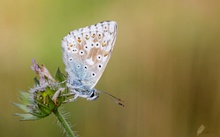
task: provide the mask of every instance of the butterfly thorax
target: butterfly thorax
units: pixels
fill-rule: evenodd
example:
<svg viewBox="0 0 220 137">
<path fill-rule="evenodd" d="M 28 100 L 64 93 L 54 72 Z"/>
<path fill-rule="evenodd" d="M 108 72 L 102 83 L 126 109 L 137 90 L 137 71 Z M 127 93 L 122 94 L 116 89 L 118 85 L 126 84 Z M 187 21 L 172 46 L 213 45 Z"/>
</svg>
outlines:
<svg viewBox="0 0 220 137">
<path fill-rule="evenodd" d="M 98 98 L 98 94 L 96 89 L 95 88 L 91 88 L 86 86 L 82 84 L 80 80 L 78 80 L 74 79 L 74 80 L 70 82 L 70 78 L 67 83 L 67 86 L 71 92 L 72 93 L 73 93 L 75 97 L 74 98 L 76 99 L 78 97 L 86 98 L 88 100 L 96 100 L 94 99 Z"/>
</svg>

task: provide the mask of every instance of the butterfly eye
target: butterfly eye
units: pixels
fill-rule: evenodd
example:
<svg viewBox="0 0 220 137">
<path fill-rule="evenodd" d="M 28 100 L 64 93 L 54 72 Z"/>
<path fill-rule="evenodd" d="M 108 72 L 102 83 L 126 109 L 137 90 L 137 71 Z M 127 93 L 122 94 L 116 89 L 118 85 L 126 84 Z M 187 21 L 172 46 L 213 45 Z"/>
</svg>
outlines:
<svg viewBox="0 0 220 137">
<path fill-rule="evenodd" d="M 93 98 L 95 95 L 93 91 L 92 94 L 91 93 L 90 98 Z"/>
</svg>

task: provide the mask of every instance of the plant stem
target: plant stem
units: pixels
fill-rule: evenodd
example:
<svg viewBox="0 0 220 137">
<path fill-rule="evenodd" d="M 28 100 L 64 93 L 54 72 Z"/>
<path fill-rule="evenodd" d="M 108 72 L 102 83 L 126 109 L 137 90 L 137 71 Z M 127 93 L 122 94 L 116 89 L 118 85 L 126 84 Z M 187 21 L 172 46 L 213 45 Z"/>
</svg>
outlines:
<svg viewBox="0 0 220 137">
<path fill-rule="evenodd" d="M 54 109 L 54 113 L 56 117 L 57 117 L 59 121 L 62 125 L 69 137 L 76 137 L 76 135 L 74 135 L 73 131 L 72 131 L 70 126 L 67 122 L 66 120 L 61 114 L 57 108 L 55 111 Z"/>
</svg>

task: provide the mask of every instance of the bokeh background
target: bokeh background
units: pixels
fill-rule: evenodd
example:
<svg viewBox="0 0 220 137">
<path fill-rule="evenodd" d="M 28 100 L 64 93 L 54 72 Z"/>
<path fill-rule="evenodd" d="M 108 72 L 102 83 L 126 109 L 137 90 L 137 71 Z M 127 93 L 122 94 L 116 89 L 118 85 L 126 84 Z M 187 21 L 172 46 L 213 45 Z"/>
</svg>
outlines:
<svg viewBox="0 0 220 137">
<path fill-rule="evenodd" d="M 120 107 L 103 95 L 97 100 L 91 102 L 84 99 L 79 99 L 75 102 L 64 105 L 63 110 L 70 113 L 69 120 L 77 134 L 82 137 L 196 137 L 198 128 L 202 124 L 206 126 L 205 131 L 198 136 L 205 137 L 220 137 L 220 125 L 220 0 L 185 0 L 181 1 L 173 0 L 132 0 L 128 1 L 122 0 L 47 0 L 22 0 L 18 1 L 0 0 L 0 89 L 0 137 L 58 137 L 62 136 L 59 128 L 56 124 L 56 118 L 52 115 L 39 121 L 23 122 L 19 121 L 19 117 L 13 116 L 15 112 L 23 112 L 11 104 L 11 102 L 18 102 L 18 90 L 28 91 L 33 85 L 33 79 L 36 75 L 30 68 L 32 58 L 36 59 L 39 64 L 44 64 L 53 75 L 59 66 L 64 73 L 64 65 L 62 61 L 61 40 L 69 31 L 105 20 L 115 20 L 118 24 L 118 35 L 114 51 L 106 69 L 96 88 L 112 94 L 125 100 L 125 108 Z"/>
</svg>

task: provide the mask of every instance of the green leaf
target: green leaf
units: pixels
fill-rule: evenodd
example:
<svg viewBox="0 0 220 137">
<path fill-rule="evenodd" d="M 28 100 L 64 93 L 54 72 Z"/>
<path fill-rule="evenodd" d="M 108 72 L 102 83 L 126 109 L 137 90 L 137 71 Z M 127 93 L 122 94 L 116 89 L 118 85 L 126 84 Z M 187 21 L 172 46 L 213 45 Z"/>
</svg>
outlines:
<svg viewBox="0 0 220 137">
<path fill-rule="evenodd" d="M 35 77 L 34 80 L 34 85 L 36 86 L 40 84 L 39 80 Z"/>
<path fill-rule="evenodd" d="M 12 104 L 18 107 L 24 111 L 24 112 L 28 113 L 29 111 L 29 110 L 26 105 L 16 103 L 12 102 Z"/>
<path fill-rule="evenodd" d="M 31 121 L 41 119 L 31 114 L 23 114 L 17 113 L 14 115 L 21 117 L 21 119 L 19 120 L 24 121 Z"/>
<path fill-rule="evenodd" d="M 59 68 L 58 68 L 56 73 L 55 76 L 55 80 L 59 82 L 61 82 L 65 81 L 65 77 L 63 73 L 62 74 Z"/>
<path fill-rule="evenodd" d="M 30 94 L 31 93 L 20 91 L 19 90 L 20 95 L 19 98 L 20 99 L 22 103 L 26 105 L 31 103 Z"/>
</svg>

